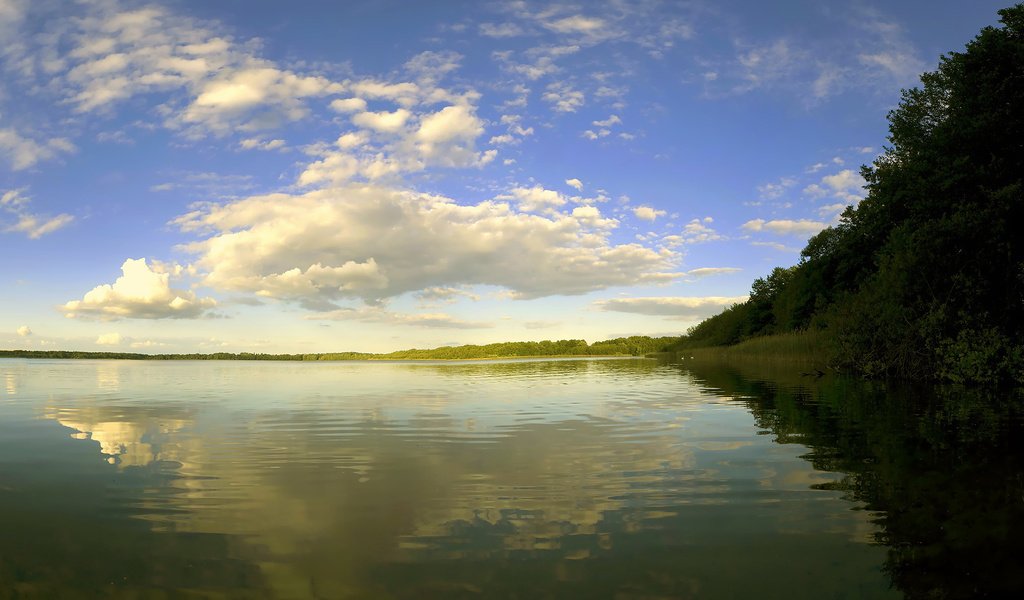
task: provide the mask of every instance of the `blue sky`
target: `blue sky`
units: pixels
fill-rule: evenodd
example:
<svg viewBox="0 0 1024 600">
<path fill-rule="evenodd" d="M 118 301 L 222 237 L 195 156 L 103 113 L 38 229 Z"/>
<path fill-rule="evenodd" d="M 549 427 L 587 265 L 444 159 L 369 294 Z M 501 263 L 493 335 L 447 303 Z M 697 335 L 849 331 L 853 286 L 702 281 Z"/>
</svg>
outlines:
<svg viewBox="0 0 1024 600">
<path fill-rule="evenodd" d="M 804 242 L 864 195 L 858 166 L 872 161 L 885 143 L 887 113 L 942 53 L 960 49 L 984 26 L 994 24 L 1003 2 L 681 2 L 656 0 L 573 3 L 514 2 L 270 1 L 169 2 L 0 0 L 0 347 L 164 352 L 259 351 L 269 352 L 374 351 L 511 340 L 582 338 L 592 341 L 630 334 L 674 335 L 745 296 L 754 278 L 796 262 Z"/>
</svg>

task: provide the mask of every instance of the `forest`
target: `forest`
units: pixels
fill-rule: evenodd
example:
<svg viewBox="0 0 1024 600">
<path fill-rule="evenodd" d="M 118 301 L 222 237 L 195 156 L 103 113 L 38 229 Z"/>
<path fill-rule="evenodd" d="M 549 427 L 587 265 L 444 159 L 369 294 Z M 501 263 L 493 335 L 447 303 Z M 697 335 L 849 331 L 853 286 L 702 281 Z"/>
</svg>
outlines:
<svg viewBox="0 0 1024 600">
<path fill-rule="evenodd" d="M 814 330 L 827 340 L 828 364 L 836 370 L 874 377 L 1024 384 L 1024 238 L 1021 234 L 1024 167 L 1024 3 L 999 11 L 1002 26 L 984 28 L 965 50 L 942 56 L 937 70 L 921 75 L 921 86 L 903 91 L 899 105 L 888 114 L 889 142 L 874 163 L 861 168 L 868 194 L 859 204 L 848 206 L 836 223 L 810 238 L 794 267 L 778 267 L 753 283 L 748 300 L 694 326 L 668 349 L 732 345 L 759 336 Z"/>
</svg>

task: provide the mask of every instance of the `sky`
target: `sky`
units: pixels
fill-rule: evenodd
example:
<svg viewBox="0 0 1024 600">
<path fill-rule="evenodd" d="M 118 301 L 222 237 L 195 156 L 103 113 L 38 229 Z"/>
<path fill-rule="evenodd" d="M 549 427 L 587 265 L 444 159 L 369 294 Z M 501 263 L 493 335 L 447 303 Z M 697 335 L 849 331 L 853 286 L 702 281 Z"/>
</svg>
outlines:
<svg viewBox="0 0 1024 600">
<path fill-rule="evenodd" d="M 793 266 L 805 241 L 865 196 L 859 166 L 871 163 L 886 144 L 886 115 L 944 52 L 958 51 L 986 25 L 995 25 L 1007 0 L 870 2 L 613 0 L 600 2 L 243 0 L 140 2 L 113 0 L 0 0 L 0 348 L 147 352 L 368 352 L 519 340 L 584 339 L 591 342 L 627 335 L 675 335 L 747 296 L 751 283 L 777 266 Z"/>
</svg>

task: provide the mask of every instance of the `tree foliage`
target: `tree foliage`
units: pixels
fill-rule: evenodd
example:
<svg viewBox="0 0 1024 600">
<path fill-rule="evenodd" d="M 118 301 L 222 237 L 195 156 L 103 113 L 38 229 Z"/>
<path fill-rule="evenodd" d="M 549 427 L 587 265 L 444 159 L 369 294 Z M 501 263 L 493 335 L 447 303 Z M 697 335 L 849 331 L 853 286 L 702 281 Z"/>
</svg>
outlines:
<svg viewBox="0 0 1024 600">
<path fill-rule="evenodd" d="M 1016 229 L 1024 213 L 1024 3 L 999 11 L 1002 27 L 985 27 L 964 51 L 943 56 L 936 71 L 922 75 L 920 87 L 903 91 L 900 105 L 889 114 L 889 144 L 872 165 L 861 168 L 869 193 L 862 202 L 845 210 L 838 223 L 811 238 L 794 268 L 774 270 L 768 278 L 755 281 L 748 302 L 733 307 L 688 331 L 687 344 L 729 344 L 754 336 L 814 327 L 827 329 L 834 342 L 834 365 L 866 374 L 917 378 L 936 377 L 959 382 L 1002 380 L 1024 381 L 1024 237 Z"/>
</svg>

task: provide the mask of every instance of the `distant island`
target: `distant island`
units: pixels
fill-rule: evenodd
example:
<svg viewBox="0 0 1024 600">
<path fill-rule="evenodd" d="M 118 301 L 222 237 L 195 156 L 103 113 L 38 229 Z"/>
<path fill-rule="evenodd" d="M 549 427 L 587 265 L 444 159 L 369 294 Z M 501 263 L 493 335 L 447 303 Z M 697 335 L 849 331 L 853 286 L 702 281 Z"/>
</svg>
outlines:
<svg viewBox="0 0 1024 600">
<path fill-rule="evenodd" d="M 242 352 L 238 353 L 219 352 L 215 353 L 148 354 L 134 353 L 44 350 L 0 350 L 0 358 L 65 359 L 174 360 L 249 360 L 304 361 L 383 360 L 450 360 L 549 357 L 640 356 L 661 351 L 680 338 L 674 337 L 629 336 L 597 342 L 590 344 L 581 339 L 509 342 L 480 345 L 447 346 L 430 349 L 411 349 L 385 353 L 340 352 L 330 353 L 280 354 Z"/>
</svg>

